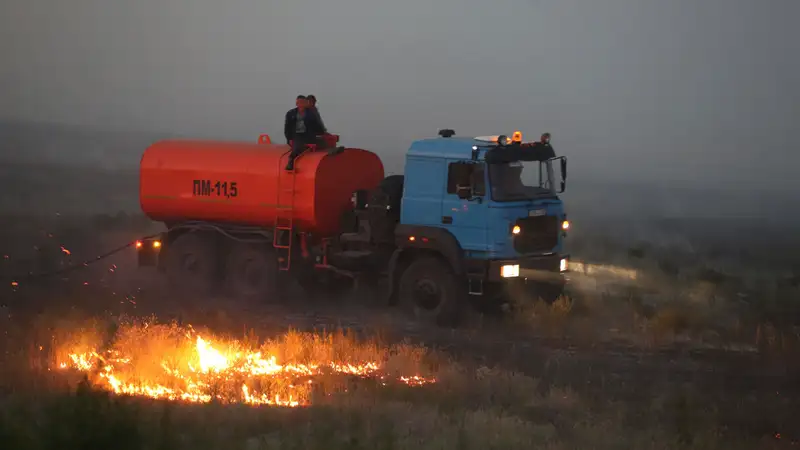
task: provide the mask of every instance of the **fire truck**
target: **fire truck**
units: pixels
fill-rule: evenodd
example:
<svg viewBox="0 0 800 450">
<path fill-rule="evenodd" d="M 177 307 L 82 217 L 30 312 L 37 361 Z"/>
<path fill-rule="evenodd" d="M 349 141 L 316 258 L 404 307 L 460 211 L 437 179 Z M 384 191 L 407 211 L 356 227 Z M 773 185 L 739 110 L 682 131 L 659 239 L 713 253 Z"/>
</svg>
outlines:
<svg viewBox="0 0 800 450">
<path fill-rule="evenodd" d="M 570 225 L 559 194 L 566 189 L 567 157 L 556 156 L 547 133 L 537 142 L 523 142 L 521 134 L 472 137 L 459 137 L 447 128 L 436 137 L 414 141 L 406 153 L 404 174 L 386 176 L 379 155 L 364 149 L 341 146 L 337 135 L 324 135 L 297 158 L 293 171 L 285 170 L 290 146 L 274 143 L 264 134 L 255 142 L 230 142 L 187 140 L 158 141 L 145 150 L 140 163 L 140 202 L 143 213 L 167 227 L 159 236 L 136 242 L 139 266 L 156 266 L 174 288 L 189 294 L 219 292 L 266 301 L 279 301 L 288 279 L 309 290 L 324 290 L 352 282 L 381 290 L 378 298 L 407 312 L 421 321 L 447 325 L 456 324 L 470 304 L 499 304 L 518 294 L 553 301 L 564 288 L 569 259 L 562 247 Z"/>
</svg>

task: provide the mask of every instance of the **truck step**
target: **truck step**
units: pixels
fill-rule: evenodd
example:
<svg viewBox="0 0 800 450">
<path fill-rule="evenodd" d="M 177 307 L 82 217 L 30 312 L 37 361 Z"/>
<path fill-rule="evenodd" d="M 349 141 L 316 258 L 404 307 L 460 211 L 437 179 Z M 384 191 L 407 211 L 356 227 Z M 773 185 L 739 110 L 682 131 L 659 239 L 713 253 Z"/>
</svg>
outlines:
<svg viewBox="0 0 800 450">
<path fill-rule="evenodd" d="M 345 251 L 333 253 L 329 255 L 328 260 L 332 266 L 334 266 L 344 270 L 361 270 L 365 267 L 374 264 L 375 253 L 373 251 L 363 250 L 347 250 Z"/>
<path fill-rule="evenodd" d="M 290 269 L 290 263 L 291 263 L 289 259 L 281 257 L 279 257 L 278 260 L 278 270 L 281 271 L 289 271 Z"/>
<path fill-rule="evenodd" d="M 336 261 L 334 265 L 340 265 L 344 268 L 348 268 L 369 263 L 375 252 L 364 250 L 345 250 L 347 251 L 338 252 L 334 254 L 330 255 L 329 259 Z"/>
<path fill-rule="evenodd" d="M 348 258 L 360 258 L 369 256 L 373 255 L 373 252 L 368 250 L 348 250 L 337 253 L 337 256 Z"/>
<path fill-rule="evenodd" d="M 478 296 L 482 296 L 484 293 L 483 279 L 467 278 L 467 289 L 469 295 Z"/>
<path fill-rule="evenodd" d="M 340 240 L 344 242 L 370 242 L 370 237 L 363 233 L 344 233 L 340 235 Z"/>
</svg>

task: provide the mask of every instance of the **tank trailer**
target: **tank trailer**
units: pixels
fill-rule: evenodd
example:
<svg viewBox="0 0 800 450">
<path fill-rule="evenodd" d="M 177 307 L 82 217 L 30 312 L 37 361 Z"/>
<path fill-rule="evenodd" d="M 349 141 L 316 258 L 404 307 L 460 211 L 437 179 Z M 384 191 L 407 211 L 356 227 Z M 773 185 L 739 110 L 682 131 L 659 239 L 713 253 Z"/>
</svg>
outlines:
<svg viewBox="0 0 800 450">
<path fill-rule="evenodd" d="M 569 224 L 560 195 L 566 188 L 567 159 L 555 155 L 547 133 L 537 142 L 523 142 L 520 131 L 508 136 L 459 137 L 451 130 L 441 130 L 438 137 L 415 141 L 406 153 L 404 175 L 385 176 L 380 157 L 368 150 L 338 146 L 339 136 L 327 135 L 297 158 L 294 171 L 285 170 L 290 147 L 273 143 L 266 134 L 254 143 L 180 140 L 158 141 L 145 150 L 140 163 L 140 202 L 143 213 L 167 227 L 158 237 L 136 242 L 139 266 L 156 266 L 173 287 L 188 295 L 224 291 L 237 296 L 266 301 L 279 298 L 288 279 L 307 289 L 330 289 L 353 284 L 379 289 L 387 305 L 398 305 L 425 323 L 455 324 L 469 304 L 501 304 L 514 295 L 531 295 L 551 302 L 563 292 L 569 257 L 562 251 Z"/>
</svg>

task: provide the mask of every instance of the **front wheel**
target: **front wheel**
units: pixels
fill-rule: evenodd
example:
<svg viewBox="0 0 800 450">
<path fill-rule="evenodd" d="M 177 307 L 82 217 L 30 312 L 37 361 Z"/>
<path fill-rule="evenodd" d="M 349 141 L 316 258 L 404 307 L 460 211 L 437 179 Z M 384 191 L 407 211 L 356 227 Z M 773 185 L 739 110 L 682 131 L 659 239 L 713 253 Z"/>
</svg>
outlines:
<svg viewBox="0 0 800 450">
<path fill-rule="evenodd" d="M 399 287 L 399 302 L 402 307 L 413 314 L 419 321 L 427 323 L 434 323 L 438 325 L 456 325 L 461 317 L 465 303 L 463 293 L 457 277 L 448 264 L 435 257 L 423 257 L 412 262 L 402 275 Z"/>
</svg>

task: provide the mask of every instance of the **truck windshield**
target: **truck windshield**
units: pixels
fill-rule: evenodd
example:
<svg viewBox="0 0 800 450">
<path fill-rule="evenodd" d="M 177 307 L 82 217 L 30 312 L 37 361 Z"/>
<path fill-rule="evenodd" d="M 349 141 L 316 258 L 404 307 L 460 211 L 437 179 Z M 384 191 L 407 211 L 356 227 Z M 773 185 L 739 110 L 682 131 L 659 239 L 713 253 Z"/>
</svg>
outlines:
<svg viewBox="0 0 800 450">
<path fill-rule="evenodd" d="M 528 162 L 516 161 L 518 162 L 489 164 L 489 176 L 493 201 L 515 201 L 554 196 L 556 195 L 554 174 L 551 161 L 539 162 Z"/>
</svg>

